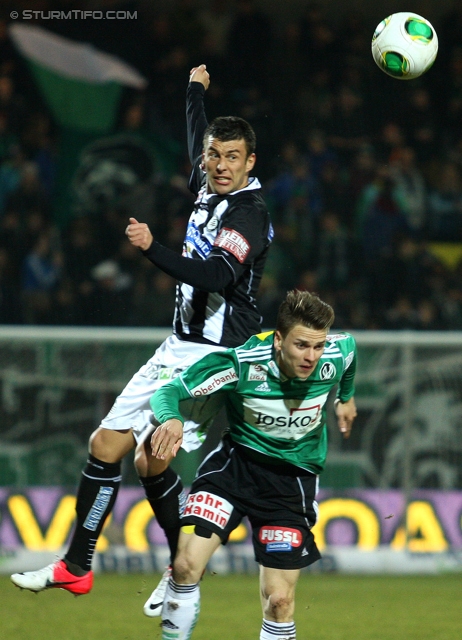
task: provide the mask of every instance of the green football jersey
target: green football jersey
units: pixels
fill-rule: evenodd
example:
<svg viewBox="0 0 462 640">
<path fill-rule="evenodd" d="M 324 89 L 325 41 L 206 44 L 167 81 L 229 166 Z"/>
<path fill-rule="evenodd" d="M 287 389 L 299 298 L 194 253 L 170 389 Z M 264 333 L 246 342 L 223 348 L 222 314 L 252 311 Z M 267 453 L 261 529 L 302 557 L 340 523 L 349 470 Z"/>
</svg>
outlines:
<svg viewBox="0 0 462 640">
<path fill-rule="evenodd" d="M 236 442 L 271 459 L 275 463 L 289 463 L 317 474 L 323 470 L 327 453 L 326 400 L 331 389 L 338 384 L 337 397 L 346 402 L 354 395 L 354 379 L 356 367 L 356 346 L 354 338 L 348 333 L 328 335 L 324 351 L 311 375 L 305 380 L 286 377 L 277 365 L 273 345 L 274 332 L 252 336 L 243 346 L 209 354 L 187 369 L 177 378 L 160 388 L 151 399 L 151 405 L 157 420 L 162 423 L 171 418 L 183 419 L 179 410 L 180 401 L 193 398 L 202 399 L 211 394 L 223 393 L 231 437 Z"/>
</svg>

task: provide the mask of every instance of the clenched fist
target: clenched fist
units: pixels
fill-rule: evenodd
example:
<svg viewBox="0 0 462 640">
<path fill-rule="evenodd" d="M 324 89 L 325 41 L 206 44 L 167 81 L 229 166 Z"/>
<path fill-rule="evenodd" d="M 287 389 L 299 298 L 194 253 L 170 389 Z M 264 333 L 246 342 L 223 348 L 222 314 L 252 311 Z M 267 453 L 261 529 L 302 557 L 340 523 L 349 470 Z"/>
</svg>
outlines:
<svg viewBox="0 0 462 640">
<path fill-rule="evenodd" d="M 139 248 L 144 251 L 150 247 L 153 241 L 153 237 L 147 224 L 145 223 L 140 223 L 134 218 L 129 218 L 129 224 L 126 229 L 125 233 L 132 245 Z"/>
</svg>

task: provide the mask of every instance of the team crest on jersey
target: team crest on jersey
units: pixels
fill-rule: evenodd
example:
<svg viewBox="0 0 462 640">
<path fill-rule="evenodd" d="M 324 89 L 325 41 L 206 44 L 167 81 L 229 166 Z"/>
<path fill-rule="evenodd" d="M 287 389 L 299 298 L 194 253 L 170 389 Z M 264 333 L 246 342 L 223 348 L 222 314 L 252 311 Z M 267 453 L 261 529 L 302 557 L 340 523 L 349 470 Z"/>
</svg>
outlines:
<svg viewBox="0 0 462 640">
<path fill-rule="evenodd" d="M 218 225 L 218 220 L 214 215 L 209 221 L 206 226 L 207 230 L 213 231 Z"/>
<path fill-rule="evenodd" d="M 267 370 L 260 365 L 256 364 L 256 365 L 249 365 L 248 380 L 251 381 L 258 381 L 263 382 L 267 380 Z"/>
<path fill-rule="evenodd" d="M 334 378 L 336 374 L 336 368 L 333 363 L 327 362 L 325 362 L 322 366 L 320 372 L 320 376 L 321 380 L 329 380 Z"/>
<path fill-rule="evenodd" d="M 159 380 L 168 380 L 172 378 L 173 376 L 173 369 L 171 368 L 162 368 L 159 373 Z"/>
<path fill-rule="evenodd" d="M 206 228 L 208 231 L 212 231 L 216 229 L 218 225 L 220 219 L 228 207 L 228 201 L 223 199 L 216 207 L 211 218 L 207 223 Z"/>
<path fill-rule="evenodd" d="M 233 255 L 240 263 L 244 262 L 251 249 L 251 246 L 243 236 L 235 230 L 223 227 L 215 240 L 214 245 L 227 251 Z"/>
</svg>

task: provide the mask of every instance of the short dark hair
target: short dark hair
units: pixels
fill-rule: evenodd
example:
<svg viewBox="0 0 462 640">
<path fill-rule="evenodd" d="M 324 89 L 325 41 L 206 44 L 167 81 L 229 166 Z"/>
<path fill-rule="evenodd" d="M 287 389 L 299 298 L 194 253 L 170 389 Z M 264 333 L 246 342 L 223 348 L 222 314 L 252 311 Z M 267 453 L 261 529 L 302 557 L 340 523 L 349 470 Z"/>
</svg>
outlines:
<svg viewBox="0 0 462 640">
<path fill-rule="evenodd" d="M 323 301 L 316 294 L 306 291 L 292 290 L 287 293 L 286 299 L 280 305 L 276 324 L 276 328 L 284 338 L 296 324 L 300 324 L 316 330 L 329 330 L 333 323 L 335 315 L 331 306 Z"/>
<path fill-rule="evenodd" d="M 204 134 L 204 146 L 205 148 L 209 137 L 215 138 L 223 142 L 234 140 L 244 140 L 247 152 L 247 157 L 256 151 L 256 136 L 254 131 L 250 124 L 245 120 L 239 117 L 233 116 L 222 116 L 214 119 L 207 127 Z"/>
</svg>

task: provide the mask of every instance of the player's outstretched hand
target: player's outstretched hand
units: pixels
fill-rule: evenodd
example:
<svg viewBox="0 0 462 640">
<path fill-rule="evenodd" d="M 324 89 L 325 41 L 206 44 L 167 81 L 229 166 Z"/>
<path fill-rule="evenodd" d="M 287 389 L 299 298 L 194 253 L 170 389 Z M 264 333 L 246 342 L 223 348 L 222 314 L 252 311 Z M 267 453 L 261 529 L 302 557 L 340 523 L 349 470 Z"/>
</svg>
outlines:
<svg viewBox="0 0 462 640">
<path fill-rule="evenodd" d="M 355 403 L 354 396 L 344 403 L 337 402 L 335 408 L 336 413 L 338 422 L 338 427 L 344 438 L 349 438 L 351 432 L 354 419 L 357 415 L 357 411 Z"/>
<path fill-rule="evenodd" d="M 177 419 L 171 419 L 158 426 L 151 438 L 151 443 L 152 453 L 155 458 L 163 460 L 171 456 L 175 457 L 183 441 L 183 425 L 181 421 Z"/>
<path fill-rule="evenodd" d="M 129 224 L 124 232 L 132 245 L 145 251 L 150 247 L 153 241 L 153 237 L 147 224 L 145 223 L 140 223 L 134 218 L 129 218 Z"/>
<path fill-rule="evenodd" d="M 210 78 L 209 74 L 206 70 L 206 66 L 207 65 L 203 64 L 191 69 L 190 74 L 189 81 L 200 82 L 203 84 L 206 90 L 208 89 L 210 82 Z"/>
</svg>

